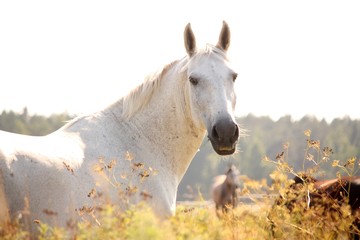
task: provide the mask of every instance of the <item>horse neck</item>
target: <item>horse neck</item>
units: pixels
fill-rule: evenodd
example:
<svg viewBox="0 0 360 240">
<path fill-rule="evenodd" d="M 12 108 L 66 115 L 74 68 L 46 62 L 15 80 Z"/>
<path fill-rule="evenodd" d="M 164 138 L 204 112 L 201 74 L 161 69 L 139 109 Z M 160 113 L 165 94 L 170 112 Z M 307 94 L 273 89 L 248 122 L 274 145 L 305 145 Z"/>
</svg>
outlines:
<svg viewBox="0 0 360 240">
<path fill-rule="evenodd" d="M 205 129 L 197 127 L 192 120 L 189 105 L 185 104 L 186 90 L 182 81 L 183 76 L 176 71 L 176 67 L 173 66 L 163 77 L 160 81 L 158 89 L 155 90 L 148 103 L 144 105 L 141 109 L 131 116 L 128 120 L 123 118 L 120 111 L 113 111 L 117 116 L 117 118 L 127 122 L 127 125 L 133 130 L 141 134 L 143 140 L 152 148 L 156 161 L 162 161 L 161 165 L 170 170 L 173 175 L 180 181 L 185 173 L 191 161 L 198 150 L 204 137 Z M 118 104 L 122 104 L 121 100 Z M 118 105 L 117 109 L 120 109 Z"/>
</svg>

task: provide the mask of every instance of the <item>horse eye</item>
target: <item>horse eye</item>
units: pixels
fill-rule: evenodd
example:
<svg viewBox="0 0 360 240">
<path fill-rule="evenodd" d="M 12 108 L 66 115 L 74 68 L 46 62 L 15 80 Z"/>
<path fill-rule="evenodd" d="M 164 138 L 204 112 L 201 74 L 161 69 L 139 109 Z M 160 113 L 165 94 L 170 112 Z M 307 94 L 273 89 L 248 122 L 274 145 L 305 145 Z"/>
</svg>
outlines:
<svg viewBox="0 0 360 240">
<path fill-rule="evenodd" d="M 192 77 L 190 75 L 189 80 L 194 86 L 198 84 L 199 81 L 198 78 Z"/>
<path fill-rule="evenodd" d="M 234 83 L 238 75 L 237 73 L 233 73 L 232 76 Z"/>
</svg>

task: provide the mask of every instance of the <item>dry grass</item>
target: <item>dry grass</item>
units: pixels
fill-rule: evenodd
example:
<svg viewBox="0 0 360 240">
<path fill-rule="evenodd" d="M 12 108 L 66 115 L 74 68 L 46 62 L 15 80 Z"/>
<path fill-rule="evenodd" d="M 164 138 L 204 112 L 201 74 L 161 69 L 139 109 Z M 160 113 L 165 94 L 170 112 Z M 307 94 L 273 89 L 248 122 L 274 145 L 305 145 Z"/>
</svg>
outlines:
<svg viewBox="0 0 360 240">
<path fill-rule="evenodd" d="M 287 158 L 288 145 L 284 143 L 284 149 L 273 160 L 267 157 L 263 159 L 275 165 L 278 169 L 272 173 L 273 184 L 268 187 L 264 181 L 258 182 L 247 179 L 241 191 L 241 195 L 250 197 L 257 193 L 281 195 L 283 200 L 274 205 L 274 198 L 266 197 L 254 200 L 253 204 L 244 204 L 240 203 L 236 209 L 232 209 L 219 219 L 216 215 L 213 205 L 205 202 L 194 206 L 178 205 L 176 216 L 163 221 L 156 218 L 150 208 L 146 205 L 146 201 L 138 205 L 130 207 L 127 211 L 123 212 L 115 206 L 105 204 L 98 208 L 98 224 L 91 222 L 81 222 L 70 232 L 57 228 L 53 228 L 45 224 L 39 223 L 40 234 L 39 239 L 162 239 L 170 240 L 201 239 L 227 239 L 231 240 L 248 239 L 348 239 L 349 233 L 359 231 L 351 225 L 357 216 L 352 216 L 349 205 L 342 203 L 330 202 L 324 198 L 324 202 L 315 207 L 310 208 L 307 203 L 308 192 L 316 191 L 311 183 L 295 189 L 288 189 L 293 182 L 289 178 L 297 174 L 288 163 Z M 311 132 L 306 130 L 305 135 L 308 146 L 305 152 L 304 161 L 314 162 L 314 168 L 304 169 L 307 174 L 312 175 L 316 174 L 323 164 L 330 164 L 334 167 L 339 169 L 339 173 L 351 175 L 356 173 L 354 169 L 358 163 L 355 158 L 351 158 L 343 164 L 336 160 L 330 161 L 332 150 L 326 147 L 322 148 L 319 141 L 311 140 Z M 0 224 L 0 239 L 28 239 L 29 235 L 18 222 Z M 134 165 L 142 175 L 145 179 L 153 170 L 149 168 Z M 111 175 L 107 174 L 109 180 L 114 179 Z M 331 205 L 331 211 L 324 207 Z M 292 211 L 288 210 L 290 202 Z M 108 170 L 113 166 L 107 165 Z"/>
</svg>

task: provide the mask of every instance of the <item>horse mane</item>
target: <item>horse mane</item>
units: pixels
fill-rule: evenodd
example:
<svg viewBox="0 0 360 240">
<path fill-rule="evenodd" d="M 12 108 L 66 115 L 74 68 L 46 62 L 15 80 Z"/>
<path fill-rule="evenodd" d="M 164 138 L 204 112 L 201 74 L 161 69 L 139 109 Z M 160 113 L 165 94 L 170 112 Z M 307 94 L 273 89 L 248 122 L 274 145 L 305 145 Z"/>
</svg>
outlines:
<svg viewBox="0 0 360 240">
<path fill-rule="evenodd" d="M 166 65 L 158 71 L 155 72 L 146 76 L 144 82 L 131 91 L 130 93 L 123 98 L 123 110 L 122 114 L 125 119 L 130 119 L 133 115 L 144 107 L 149 101 L 159 87 L 163 78 L 175 65 L 179 63 L 179 72 L 184 72 L 187 68 L 189 63 L 195 61 L 199 60 L 201 56 L 213 54 L 222 59 L 226 59 L 227 60 L 225 52 L 217 47 L 210 44 L 207 44 L 205 48 L 196 51 L 194 55 L 190 58 L 186 57 L 181 60 L 176 60 Z"/>
<path fill-rule="evenodd" d="M 146 76 L 144 82 L 131 91 L 130 93 L 123 98 L 123 117 L 127 119 L 131 118 L 134 114 L 145 106 L 149 101 L 153 95 L 155 91 L 159 88 L 161 81 L 165 75 L 178 61 L 177 60 L 165 65 L 162 69 L 161 69 L 153 73 Z"/>
</svg>

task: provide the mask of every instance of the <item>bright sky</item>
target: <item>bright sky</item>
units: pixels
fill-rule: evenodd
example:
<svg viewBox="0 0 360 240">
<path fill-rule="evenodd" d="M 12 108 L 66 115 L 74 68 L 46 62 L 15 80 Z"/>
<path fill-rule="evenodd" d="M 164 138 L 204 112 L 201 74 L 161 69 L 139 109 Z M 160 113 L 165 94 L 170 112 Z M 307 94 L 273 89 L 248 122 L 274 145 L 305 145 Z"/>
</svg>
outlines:
<svg viewBox="0 0 360 240">
<path fill-rule="evenodd" d="M 201 47 L 206 43 L 216 44 L 223 19 L 228 22 L 232 35 L 229 57 L 238 74 L 236 90 L 238 99 L 236 116 L 242 116 L 252 113 L 258 116 L 270 116 L 275 120 L 288 113 L 296 120 L 308 114 L 329 120 L 347 115 L 354 119 L 360 118 L 359 101 L 360 61 L 360 1 L 333 1 L 329 0 L 277 1 L 260 0 L 254 1 L 195 1 L 191 0 L 165 1 L 158 0 L 146 1 L 81 1 L 73 0 L 51 1 L 13 1 L 0 1 L 0 110 L 10 110 L 21 111 L 26 105 L 30 113 L 45 114 L 68 112 L 72 114 L 80 114 L 95 111 L 113 102 L 142 82 L 145 75 L 171 61 L 186 56 L 183 41 L 183 31 L 186 24 L 190 21 L 198 43 Z"/>
</svg>

